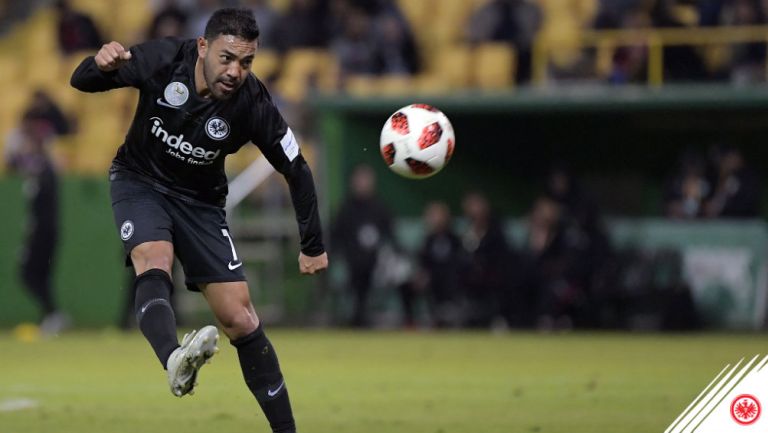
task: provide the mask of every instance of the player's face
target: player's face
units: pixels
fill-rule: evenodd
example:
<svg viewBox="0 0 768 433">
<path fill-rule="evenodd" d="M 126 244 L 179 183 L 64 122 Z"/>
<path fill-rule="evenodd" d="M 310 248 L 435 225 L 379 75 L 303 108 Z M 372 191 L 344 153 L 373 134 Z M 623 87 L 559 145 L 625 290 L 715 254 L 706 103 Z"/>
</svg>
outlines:
<svg viewBox="0 0 768 433">
<path fill-rule="evenodd" d="M 252 62 L 257 49 L 257 40 L 249 41 L 236 36 L 228 35 L 221 35 L 209 41 L 204 38 L 198 38 L 198 52 L 203 61 L 203 75 L 207 88 L 215 99 L 229 99 L 245 81 L 250 71 Z"/>
</svg>

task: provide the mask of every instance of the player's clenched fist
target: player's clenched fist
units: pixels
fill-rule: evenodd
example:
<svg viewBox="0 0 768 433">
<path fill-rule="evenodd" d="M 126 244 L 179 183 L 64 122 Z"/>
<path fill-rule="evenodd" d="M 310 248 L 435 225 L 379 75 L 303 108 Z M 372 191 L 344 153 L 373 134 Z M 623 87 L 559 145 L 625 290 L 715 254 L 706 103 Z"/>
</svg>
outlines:
<svg viewBox="0 0 768 433">
<path fill-rule="evenodd" d="M 104 72 L 113 71 L 119 68 L 126 62 L 131 59 L 131 52 L 127 50 L 118 42 L 112 41 L 102 46 L 96 55 L 94 59 L 99 70 Z"/>
<path fill-rule="evenodd" d="M 303 274 L 313 274 L 321 272 L 325 270 L 328 266 L 328 256 L 325 252 L 320 255 L 314 257 L 305 255 L 302 253 L 299 254 L 299 262 L 300 272 Z"/>
</svg>

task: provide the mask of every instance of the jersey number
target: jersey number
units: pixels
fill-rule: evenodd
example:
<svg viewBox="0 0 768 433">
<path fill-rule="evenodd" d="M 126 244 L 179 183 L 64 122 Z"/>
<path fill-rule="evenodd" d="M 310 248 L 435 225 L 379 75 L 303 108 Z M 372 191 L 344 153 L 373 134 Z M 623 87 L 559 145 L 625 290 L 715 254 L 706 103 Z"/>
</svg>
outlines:
<svg viewBox="0 0 768 433">
<path fill-rule="evenodd" d="M 238 258 L 232 239 L 227 229 L 221 229 L 222 235 L 228 239 L 230 245 L 233 258 L 228 264 L 229 271 L 232 271 L 242 266 L 242 262 Z"/>
</svg>

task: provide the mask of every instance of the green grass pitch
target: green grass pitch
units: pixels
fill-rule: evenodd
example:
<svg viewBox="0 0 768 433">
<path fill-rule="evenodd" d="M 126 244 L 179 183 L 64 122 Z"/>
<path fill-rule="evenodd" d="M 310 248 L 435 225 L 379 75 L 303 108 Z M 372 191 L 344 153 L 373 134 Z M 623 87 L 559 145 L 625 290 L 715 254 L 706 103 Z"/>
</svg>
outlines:
<svg viewBox="0 0 768 433">
<path fill-rule="evenodd" d="M 323 433 L 465 433 L 554 432 L 573 433 L 662 432 L 725 365 L 766 351 L 765 337 L 755 334 L 696 334 L 668 335 L 601 333 L 594 334 L 474 333 L 293 331 L 272 329 L 269 333 L 282 362 L 300 432 Z M 19 342 L 8 333 L 0 333 L 0 433 L 137 433 L 188 433 L 269 432 L 268 425 L 242 381 L 234 348 L 222 341 L 220 354 L 202 370 L 196 395 L 177 399 L 170 394 L 163 371 L 139 333 L 76 332 L 55 339 L 30 343 Z M 13 410 L 14 403 L 25 400 L 37 404 L 33 407 Z"/>
</svg>

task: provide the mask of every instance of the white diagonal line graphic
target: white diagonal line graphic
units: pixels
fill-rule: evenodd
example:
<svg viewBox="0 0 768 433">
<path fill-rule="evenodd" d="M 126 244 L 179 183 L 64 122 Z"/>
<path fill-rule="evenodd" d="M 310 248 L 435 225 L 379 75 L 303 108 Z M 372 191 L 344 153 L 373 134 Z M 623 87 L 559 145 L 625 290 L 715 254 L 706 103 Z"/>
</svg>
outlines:
<svg viewBox="0 0 768 433">
<path fill-rule="evenodd" d="M 757 400 L 758 391 L 765 388 L 764 384 L 766 373 L 761 371 L 768 365 L 768 355 L 759 360 L 760 355 L 756 355 L 745 364 L 743 357 L 735 366 L 726 365 L 709 383 L 704 389 L 667 428 L 664 433 L 698 433 L 719 432 L 729 428 L 730 423 L 741 422 L 735 418 L 731 402 L 738 393 L 750 395 L 754 392 Z M 758 414 L 755 418 L 759 417 L 759 406 Z"/>
<path fill-rule="evenodd" d="M 743 359 L 732 367 L 728 373 L 719 381 L 714 386 L 695 406 L 680 422 L 674 430 L 669 431 L 669 433 L 682 433 L 701 412 L 705 410 L 706 405 L 711 401 L 743 361 Z"/>
<path fill-rule="evenodd" d="M 755 355 L 750 362 L 741 369 L 738 374 L 731 379 L 727 385 L 723 387 L 720 391 L 705 408 L 694 420 L 696 423 L 694 428 L 687 431 L 690 432 L 694 432 L 711 413 L 712 411 L 725 397 L 738 383 L 742 381 L 746 374 L 750 369 L 759 355 Z"/>
<path fill-rule="evenodd" d="M 730 366 L 730 363 L 724 367 L 706 387 L 701 392 L 686 408 L 670 425 L 663 433 L 676 433 L 680 431 L 677 427 L 679 422 L 690 413 L 693 407 L 698 405 L 703 396 L 708 392 L 712 386 L 723 374 Z M 716 386 L 720 386 L 719 382 Z"/>
</svg>

